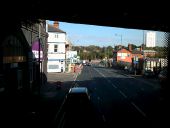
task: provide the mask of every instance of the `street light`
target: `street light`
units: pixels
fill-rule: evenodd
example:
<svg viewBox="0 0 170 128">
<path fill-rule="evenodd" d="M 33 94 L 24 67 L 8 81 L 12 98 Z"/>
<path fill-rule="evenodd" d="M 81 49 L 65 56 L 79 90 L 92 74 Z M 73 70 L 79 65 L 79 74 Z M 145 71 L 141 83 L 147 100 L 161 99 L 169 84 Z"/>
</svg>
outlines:
<svg viewBox="0 0 170 128">
<path fill-rule="evenodd" d="M 122 44 L 122 34 L 115 34 L 115 36 L 120 36 L 121 42 L 121 46 Z"/>
</svg>

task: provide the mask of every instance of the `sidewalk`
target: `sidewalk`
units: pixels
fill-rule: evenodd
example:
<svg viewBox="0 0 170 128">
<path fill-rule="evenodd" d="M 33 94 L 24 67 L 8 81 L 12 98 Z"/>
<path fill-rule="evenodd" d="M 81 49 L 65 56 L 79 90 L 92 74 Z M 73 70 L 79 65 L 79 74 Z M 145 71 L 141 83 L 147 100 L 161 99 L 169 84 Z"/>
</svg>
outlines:
<svg viewBox="0 0 170 128">
<path fill-rule="evenodd" d="M 43 86 L 42 86 L 40 91 L 42 96 L 45 98 L 52 98 L 57 97 L 55 96 L 59 94 L 62 95 L 67 92 L 68 92 L 69 89 L 74 86 L 74 82 L 77 78 L 77 76 L 81 73 L 81 69 L 79 72 L 63 73 L 64 72 L 60 73 L 47 73 L 47 84 Z M 57 84 L 58 82 L 61 83 L 61 87 L 60 85 L 58 86 Z"/>
<path fill-rule="evenodd" d="M 36 115 L 40 116 L 36 120 L 40 121 L 38 123 L 38 125 L 52 127 L 52 122 L 54 118 L 55 117 L 57 112 L 58 112 L 61 105 L 64 99 L 70 88 L 71 87 L 74 85 L 74 79 L 76 74 L 74 73 L 48 73 L 47 76 L 47 83 L 41 87 L 40 92 L 40 96 L 37 110 L 35 110 L 35 115 Z M 60 89 L 56 85 L 56 83 L 57 81 L 61 81 L 62 84 Z"/>
</svg>

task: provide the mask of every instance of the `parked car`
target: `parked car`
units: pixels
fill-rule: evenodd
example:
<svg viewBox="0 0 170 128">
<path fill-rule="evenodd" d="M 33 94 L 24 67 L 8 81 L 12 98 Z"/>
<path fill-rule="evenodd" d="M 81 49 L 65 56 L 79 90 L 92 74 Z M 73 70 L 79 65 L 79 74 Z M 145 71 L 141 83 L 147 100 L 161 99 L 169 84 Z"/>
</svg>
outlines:
<svg viewBox="0 0 170 128">
<path fill-rule="evenodd" d="M 153 78 L 154 76 L 154 72 L 150 70 L 145 70 L 144 75 L 143 73 L 143 77 L 148 78 Z"/>
<path fill-rule="evenodd" d="M 161 85 L 162 86 L 166 85 L 167 81 L 167 77 L 168 73 L 167 68 L 163 68 L 165 69 L 161 70 L 158 76 L 159 81 Z"/>
</svg>

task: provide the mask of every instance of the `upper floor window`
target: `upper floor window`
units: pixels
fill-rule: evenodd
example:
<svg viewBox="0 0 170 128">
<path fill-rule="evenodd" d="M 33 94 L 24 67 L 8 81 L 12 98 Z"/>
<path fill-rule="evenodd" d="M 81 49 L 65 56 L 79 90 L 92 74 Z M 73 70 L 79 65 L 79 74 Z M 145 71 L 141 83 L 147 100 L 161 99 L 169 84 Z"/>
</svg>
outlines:
<svg viewBox="0 0 170 128">
<path fill-rule="evenodd" d="M 57 52 L 58 50 L 58 45 L 54 45 L 54 52 Z"/>
<path fill-rule="evenodd" d="M 58 34 L 55 34 L 55 38 L 58 38 Z"/>
</svg>

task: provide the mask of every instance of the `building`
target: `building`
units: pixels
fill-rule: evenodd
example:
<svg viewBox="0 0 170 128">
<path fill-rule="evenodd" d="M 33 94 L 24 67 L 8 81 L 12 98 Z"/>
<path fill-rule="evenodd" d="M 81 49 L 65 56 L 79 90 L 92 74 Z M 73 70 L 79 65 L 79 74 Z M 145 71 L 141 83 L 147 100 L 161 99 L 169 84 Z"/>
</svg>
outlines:
<svg viewBox="0 0 170 128">
<path fill-rule="evenodd" d="M 152 50 L 142 50 L 142 53 L 144 57 L 154 57 L 156 55 L 156 51 Z"/>
<path fill-rule="evenodd" d="M 77 53 L 77 51 L 67 51 L 66 54 L 67 63 L 69 64 L 73 64 L 78 62 Z"/>
<path fill-rule="evenodd" d="M 155 47 L 156 41 L 156 32 L 147 32 L 146 35 L 146 47 Z"/>
<path fill-rule="evenodd" d="M 0 53 L 1 51 L 0 58 L 0 75 L 3 82 L 3 86 L 0 87 L 1 88 L 3 88 L 4 92 L 12 93 L 25 92 L 32 92 L 39 88 L 43 83 L 42 84 L 43 79 L 42 74 L 46 74 L 46 54 L 46 45 L 48 34 L 47 36 L 46 29 L 46 23 L 44 20 L 28 21 L 30 20 L 25 21 L 23 20 L 15 24 L 14 20 L 11 25 L 11 21 L 7 21 L 2 25 L 6 26 L 6 30 L 10 30 L 2 34 L 1 33 L 0 44 Z M 39 44 L 36 48 L 37 51 L 33 51 L 32 47 L 36 41 Z M 41 58 L 39 61 L 39 50 L 41 53 Z M 41 52 L 37 47 L 39 46 L 41 46 Z"/>
<path fill-rule="evenodd" d="M 59 29 L 59 23 L 60 22 L 56 21 L 55 20 L 53 25 L 48 25 L 48 36 L 49 34 L 48 41 L 48 57 L 47 68 L 47 72 L 65 72 L 65 59 L 66 53 L 65 55 L 66 51 L 66 32 L 63 31 Z"/>
<path fill-rule="evenodd" d="M 74 72 L 74 69 L 76 65 L 75 64 L 79 62 L 79 59 L 77 55 L 77 51 L 67 51 L 66 54 L 66 66 L 67 64 L 66 68 L 67 66 L 67 71 L 70 72 Z"/>
<path fill-rule="evenodd" d="M 132 55 L 130 51 L 129 50 L 122 48 L 124 49 L 113 51 L 113 62 L 117 62 L 126 63 L 132 63 L 132 58 L 131 60 L 132 56 Z"/>
<path fill-rule="evenodd" d="M 69 51 L 73 50 L 72 49 L 72 44 L 70 40 L 66 39 L 66 45 L 65 43 L 66 52 Z"/>
<path fill-rule="evenodd" d="M 45 83 L 42 81 L 46 81 L 47 69 L 47 42 L 48 34 L 46 28 L 46 21 L 44 20 L 38 20 L 40 21 L 36 23 L 31 25 L 22 25 L 22 31 L 25 37 L 25 38 L 29 44 L 30 49 L 29 47 L 28 57 L 29 73 L 30 78 L 29 83 L 31 83 L 32 87 L 35 88 L 34 86 L 39 85 L 41 85 Z M 36 87 L 37 89 L 40 87 Z"/>
</svg>

